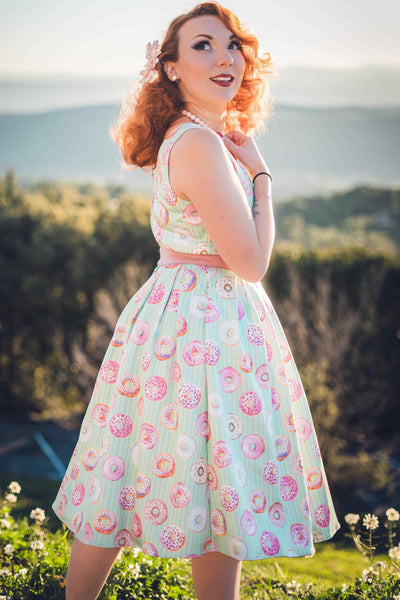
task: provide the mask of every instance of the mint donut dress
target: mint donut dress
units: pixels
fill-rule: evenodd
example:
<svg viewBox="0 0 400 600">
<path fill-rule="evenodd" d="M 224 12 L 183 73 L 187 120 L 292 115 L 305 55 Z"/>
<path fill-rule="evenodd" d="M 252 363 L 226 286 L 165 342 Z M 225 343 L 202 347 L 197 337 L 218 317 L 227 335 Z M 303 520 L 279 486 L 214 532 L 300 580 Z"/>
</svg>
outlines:
<svg viewBox="0 0 400 600">
<path fill-rule="evenodd" d="M 79 438 L 52 509 L 82 543 L 102 547 L 132 546 L 153 557 L 197 557 L 204 553 L 218 551 L 242 561 L 282 556 L 296 557 L 315 553 L 314 543 L 330 539 L 339 527 L 335 513 L 306 396 L 284 331 L 262 284 L 245 281 L 230 270 L 195 264 L 181 264 L 173 266 L 158 266 L 123 309 L 99 371 L 92 396 L 80 430 Z M 218 254 L 192 203 L 176 197 L 169 183 L 168 166 L 170 152 L 177 139 L 196 124 L 187 122 L 176 127 L 161 144 L 155 169 L 151 227 L 159 244 L 177 252 L 192 254 Z M 250 205 L 253 200 L 251 182 L 243 165 L 231 158 Z"/>
</svg>

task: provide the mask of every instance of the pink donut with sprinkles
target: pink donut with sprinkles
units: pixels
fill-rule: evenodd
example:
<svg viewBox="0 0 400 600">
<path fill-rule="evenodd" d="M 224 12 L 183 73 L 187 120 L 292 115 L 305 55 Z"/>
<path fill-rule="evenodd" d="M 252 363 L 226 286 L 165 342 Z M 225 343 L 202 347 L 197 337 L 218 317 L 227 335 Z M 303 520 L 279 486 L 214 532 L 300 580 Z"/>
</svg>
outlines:
<svg viewBox="0 0 400 600">
<path fill-rule="evenodd" d="M 136 488 L 135 492 L 137 497 L 139 498 L 143 498 L 144 497 L 150 492 L 151 488 L 151 482 L 149 478 L 147 476 L 140 472 L 138 472 L 136 479 Z"/>
<path fill-rule="evenodd" d="M 121 347 L 123 344 L 123 339 L 126 333 L 127 329 L 127 325 L 121 323 L 117 323 L 116 327 L 113 334 L 111 341 L 111 345 L 115 347 Z"/>
<path fill-rule="evenodd" d="M 241 447 L 243 455 L 247 458 L 253 460 L 258 459 L 262 455 L 265 450 L 265 444 L 263 438 L 258 434 L 247 434 L 243 439 L 241 443 Z"/>
<path fill-rule="evenodd" d="M 285 361 L 281 360 L 276 364 L 275 371 L 275 375 L 280 384 L 288 385 L 288 381 L 285 368 L 284 362 Z"/>
<path fill-rule="evenodd" d="M 108 384 L 112 384 L 116 383 L 119 369 L 119 363 L 115 361 L 111 360 L 106 360 L 108 361 L 104 361 L 100 369 L 99 374 L 100 378 L 103 382 Z"/>
<path fill-rule="evenodd" d="M 180 381 L 181 375 L 181 368 L 178 362 L 176 360 L 169 368 L 169 374 L 170 378 L 173 383 L 177 383 Z"/>
<path fill-rule="evenodd" d="M 275 437 L 275 447 L 276 457 L 279 462 L 287 458 L 291 451 L 291 444 L 288 438 L 284 435 L 280 435 Z"/>
<path fill-rule="evenodd" d="M 145 542 L 144 544 L 143 542 L 142 550 L 143 554 L 148 555 L 154 557 L 158 557 L 158 551 L 156 547 L 151 543 L 149 542 Z"/>
<path fill-rule="evenodd" d="M 264 494 L 261 490 L 257 489 L 251 492 L 249 498 L 249 502 L 251 510 L 256 513 L 264 513 L 266 506 L 266 498 Z"/>
<path fill-rule="evenodd" d="M 265 364 L 260 365 L 257 369 L 255 374 L 256 376 L 256 380 L 258 384 L 261 388 L 265 390 L 269 390 L 271 388 L 270 379 L 270 374 L 269 365 L 265 363 Z"/>
<path fill-rule="evenodd" d="M 271 362 L 273 354 L 272 348 L 270 344 L 267 341 L 265 344 L 265 350 L 267 357 L 268 362 Z"/>
<path fill-rule="evenodd" d="M 259 346 L 263 345 L 265 342 L 264 335 L 262 327 L 259 323 L 250 323 L 247 328 L 247 339 L 251 344 Z"/>
<path fill-rule="evenodd" d="M 309 534 L 307 529 L 305 525 L 300 523 L 294 523 L 290 528 L 290 536 L 294 545 L 300 548 L 306 548 L 309 543 Z"/>
<path fill-rule="evenodd" d="M 76 462 L 74 462 L 72 466 L 70 476 L 72 480 L 76 480 L 78 476 L 80 468 L 78 463 Z"/>
<path fill-rule="evenodd" d="M 273 460 L 268 460 L 265 464 L 263 468 L 263 478 L 265 482 L 273 485 L 277 484 L 279 479 L 278 468 L 278 464 L 276 460 L 272 459 Z"/>
<path fill-rule="evenodd" d="M 177 317 L 177 328 L 176 333 L 177 337 L 179 337 L 185 334 L 186 334 L 188 327 L 187 323 L 183 316 L 178 314 Z"/>
<path fill-rule="evenodd" d="M 180 283 L 179 290 L 183 292 L 191 291 L 195 287 L 197 278 L 196 275 L 193 270 L 186 268 L 184 268 L 182 272 Z"/>
<path fill-rule="evenodd" d="M 328 526 L 330 522 L 330 511 L 329 507 L 325 504 L 321 504 L 315 509 L 314 513 L 314 517 L 316 524 L 320 527 L 324 528 Z"/>
<path fill-rule="evenodd" d="M 296 427 L 294 423 L 294 419 L 292 410 L 288 410 L 284 415 L 283 419 L 284 425 L 287 430 L 292 433 L 296 433 Z"/>
<path fill-rule="evenodd" d="M 156 341 L 154 345 L 154 353 L 157 359 L 161 361 L 166 360 L 172 357 L 176 350 L 176 343 L 173 337 L 169 335 L 161 335 Z"/>
<path fill-rule="evenodd" d="M 144 391 L 146 398 L 152 401 L 158 401 L 162 400 L 165 396 L 167 392 L 167 384 L 165 380 L 160 376 L 152 376 L 146 380 L 145 385 Z"/>
<path fill-rule="evenodd" d="M 213 460 L 217 467 L 222 468 L 229 466 L 232 462 L 232 455 L 229 446 L 223 441 L 219 441 L 213 444 L 212 451 Z"/>
<path fill-rule="evenodd" d="M 208 298 L 207 301 L 206 313 L 205 320 L 206 323 L 211 323 L 216 321 L 219 317 L 220 316 L 220 312 L 215 302 L 212 298 Z"/>
<path fill-rule="evenodd" d="M 177 408 L 177 403 L 171 402 L 164 407 L 161 412 L 160 417 L 161 422 L 163 426 L 170 430 L 174 430 L 178 427 Z"/>
<path fill-rule="evenodd" d="M 229 412 L 225 419 L 226 425 L 230 439 L 236 439 L 241 436 L 244 428 L 244 424 L 238 415 Z"/>
<path fill-rule="evenodd" d="M 204 364 L 206 357 L 205 346 L 201 341 L 195 340 L 187 343 L 184 347 L 182 351 L 182 356 L 184 360 L 188 365 L 192 367 L 197 366 Z"/>
<path fill-rule="evenodd" d="M 120 507 L 124 510 L 128 511 L 132 510 L 135 506 L 135 488 L 131 485 L 124 485 L 121 489 L 118 495 L 118 503 Z"/>
<path fill-rule="evenodd" d="M 86 491 L 84 486 L 81 482 L 75 486 L 75 487 L 73 492 L 71 496 L 71 503 L 75 506 L 76 506 L 80 505 L 83 501 L 84 500 Z"/>
<path fill-rule="evenodd" d="M 129 547 L 133 546 L 133 539 L 131 534 L 129 530 L 125 529 L 120 529 L 115 536 L 114 541 L 114 547 L 120 548 L 121 547 Z"/>
<path fill-rule="evenodd" d="M 71 528 L 74 534 L 78 533 L 81 527 L 83 520 L 83 512 L 84 511 L 80 510 L 73 515 L 71 523 Z"/>
<path fill-rule="evenodd" d="M 216 543 L 212 540 L 211 536 L 208 536 L 204 541 L 201 546 L 201 554 L 203 554 L 211 552 L 218 550 L 217 549 Z"/>
<path fill-rule="evenodd" d="M 172 505 L 176 508 L 183 508 L 189 505 L 191 498 L 191 494 L 187 486 L 183 482 L 178 482 L 171 487 L 170 492 L 170 498 Z"/>
<path fill-rule="evenodd" d="M 311 434 L 312 428 L 311 430 L 311 425 L 307 418 L 303 417 L 300 417 L 295 419 L 295 425 L 298 439 L 301 441 L 307 441 L 309 438 Z"/>
<path fill-rule="evenodd" d="M 219 488 L 218 487 L 218 479 L 215 468 L 212 465 L 208 464 L 207 467 L 207 489 L 210 491 L 214 491 Z"/>
<path fill-rule="evenodd" d="M 291 466 L 293 470 L 296 475 L 303 476 L 304 471 L 303 470 L 302 462 L 302 458 L 300 453 L 296 453 L 293 457 L 291 461 Z"/>
<path fill-rule="evenodd" d="M 257 311 L 258 316 L 261 322 L 264 321 L 264 320 L 266 316 L 266 310 L 262 302 L 256 301 L 255 300 L 254 304 Z"/>
<path fill-rule="evenodd" d="M 239 372 L 232 367 L 226 367 L 220 371 L 219 375 L 219 379 L 222 390 L 227 393 L 231 393 L 236 391 L 240 387 L 241 383 L 241 377 Z"/>
<path fill-rule="evenodd" d="M 192 383 L 187 383 L 179 386 L 177 394 L 178 403 L 185 408 L 192 409 L 196 407 L 199 403 L 201 398 L 201 391 L 199 387 Z"/>
<path fill-rule="evenodd" d="M 218 345 L 215 341 L 211 340 L 206 340 L 205 345 L 206 359 L 206 363 L 208 366 L 212 366 L 216 365 L 220 357 L 220 350 Z"/>
<path fill-rule="evenodd" d="M 162 192 L 163 196 L 166 201 L 170 206 L 174 206 L 177 202 L 177 197 L 168 183 L 163 183 L 162 186 Z"/>
<path fill-rule="evenodd" d="M 135 538 L 140 538 L 142 535 L 142 523 L 140 517 L 137 513 L 134 513 L 132 519 L 131 529 L 132 533 Z"/>
<path fill-rule="evenodd" d="M 117 520 L 115 515 L 113 512 L 106 510 L 102 510 L 97 513 L 94 518 L 94 526 L 95 530 L 102 534 L 108 535 L 112 533 L 115 529 L 117 524 Z"/>
<path fill-rule="evenodd" d="M 311 490 L 315 490 L 320 488 L 323 484 L 323 478 L 321 470 L 317 467 L 312 467 L 306 471 L 305 475 L 306 483 L 307 488 Z"/>
<path fill-rule="evenodd" d="M 211 512 L 211 529 L 214 534 L 219 536 L 223 536 L 226 534 L 227 530 L 225 518 L 223 512 L 219 509 L 213 509 Z"/>
<path fill-rule="evenodd" d="M 184 531 L 179 527 L 175 525 L 167 525 L 161 532 L 160 537 L 160 541 L 163 546 L 167 549 L 171 551 L 177 551 L 182 548 L 185 543 L 186 539 L 186 535 Z"/>
<path fill-rule="evenodd" d="M 245 510 L 242 515 L 240 521 L 242 529 L 245 534 L 250 536 L 254 536 L 257 530 L 257 526 L 256 521 L 254 517 L 249 510 Z"/>
<path fill-rule="evenodd" d="M 262 406 L 262 402 L 260 397 L 258 393 L 254 391 L 248 391 L 241 395 L 239 399 L 239 408 L 245 415 L 249 416 L 253 416 L 257 415 L 261 412 Z"/>
<path fill-rule="evenodd" d="M 101 427 L 106 427 L 108 414 L 109 412 L 109 408 L 106 404 L 98 403 L 93 408 L 91 412 L 91 416 L 95 424 Z"/>
<path fill-rule="evenodd" d="M 200 216 L 197 210 L 194 205 L 191 202 L 182 212 L 183 217 L 186 222 L 192 225 L 198 225 L 202 224 L 202 221 Z"/>
<path fill-rule="evenodd" d="M 280 480 L 280 492 L 282 500 L 286 501 L 290 501 L 297 497 L 298 490 L 298 486 L 296 481 L 293 477 L 289 476 L 283 476 Z"/>
<path fill-rule="evenodd" d="M 90 524 L 86 522 L 82 530 L 82 542 L 90 545 L 92 541 L 93 537 L 93 530 Z"/>
<path fill-rule="evenodd" d="M 132 331 L 130 338 L 129 338 L 132 343 L 136 345 L 144 345 L 147 340 L 149 335 L 150 327 L 148 322 L 142 320 L 138 320 L 135 325 Z"/>
<path fill-rule="evenodd" d="M 160 303 L 165 293 L 165 288 L 164 284 L 160 283 L 160 284 L 155 285 L 153 289 L 148 298 L 148 303 L 151 304 L 155 304 Z"/>
<path fill-rule="evenodd" d="M 278 539 L 273 533 L 268 531 L 261 532 L 260 540 L 261 548 L 265 555 L 270 557 L 275 556 L 279 553 L 280 548 L 280 544 Z"/>
<path fill-rule="evenodd" d="M 158 455 L 153 459 L 152 464 L 152 471 L 157 477 L 161 478 L 165 478 L 170 476 L 174 474 L 175 470 L 175 460 L 170 454 L 164 453 Z"/>
<path fill-rule="evenodd" d="M 282 355 L 284 362 L 289 362 L 291 358 L 291 353 L 287 343 L 285 340 L 282 340 L 279 344 L 279 345 Z"/>
<path fill-rule="evenodd" d="M 139 436 L 140 444 L 143 448 L 147 448 L 147 450 L 151 450 L 157 444 L 158 440 L 158 429 L 149 423 L 143 423 L 140 427 L 140 431 Z"/>
<path fill-rule="evenodd" d="M 279 410 L 281 403 L 281 397 L 279 392 L 275 388 L 271 388 L 271 398 L 273 411 L 275 411 Z"/>
<path fill-rule="evenodd" d="M 65 494 L 61 494 L 59 497 L 58 502 L 55 509 L 55 512 L 58 517 L 62 516 L 62 515 L 65 511 L 68 502 Z"/>
<path fill-rule="evenodd" d="M 178 311 L 179 297 L 179 290 L 176 289 L 171 291 L 167 304 L 167 307 L 166 307 L 169 312 L 176 312 Z"/>
<path fill-rule="evenodd" d="M 302 388 L 301 383 L 297 380 L 289 377 L 288 381 L 290 396 L 292 402 L 298 401 L 302 393 Z"/>
<path fill-rule="evenodd" d="M 99 452 L 94 448 L 87 448 L 84 452 L 82 456 L 82 462 L 84 466 L 84 468 L 88 471 L 92 471 L 97 465 L 99 458 Z"/>
<path fill-rule="evenodd" d="M 147 371 L 151 363 L 151 359 L 149 354 L 146 352 L 145 352 L 142 357 L 141 362 L 142 371 L 145 372 Z"/>
<path fill-rule="evenodd" d="M 195 482 L 199 484 L 203 484 L 207 482 L 208 472 L 208 468 L 207 461 L 201 457 L 194 462 L 191 466 L 190 473 L 192 478 Z"/>
<path fill-rule="evenodd" d="M 238 360 L 239 360 L 239 366 L 241 370 L 247 373 L 251 373 L 253 369 L 253 360 L 251 356 L 246 352 L 242 352 L 244 353 L 241 353 Z"/>
<path fill-rule="evenodd" d="M 239 504 L 239 495 L 236 489 L 229 485 L 225 485 L 220 488 L 219 492 L 219 496 L 221 504 L 224 510 L 228 512 L 232 512 L 236 510 Z"/>
<path fill-rule="evenodd" d="M 166 504 L 162 500 L 158 499 L 149 500 L 144 506 L 143 513 L 145 518 L 150 524 L 158 526 L 165 522 L 168 516 L 168 509 Z"/>
<path fill-rule="evenodd" d="M 207 441 L 209 440 L 211 431 L 210 429 L 210 425 L 208 419 L 208 411 L 207 411 L 200 413 L 196 419 L 196 428 L 199 434 L 203 437 L 207 439 Z"/>
<path fill-rule="evenodd" d="M 139 393 L 140 389 L 140 380 L 136 375 L 127 373 L 120 376 L 118 380 L 117 388 L 119 393 L 120 394 L 127 397 L 134 397 Z"/>
<path fill-rule="evenodd" d="M 125 463 L 123 458 L 119 456 L 109 456 L 103 461 L 102 468 L 102 473 L 105 478 L 114 481 L 118 480 L 122 478 L 125 472 Z"/>
<path fill-rule="evenodd" d="M 280 502 L 276 502 L 271 505 L 268 511 L 269 518 L 274 525 L 280 528 L 283 527 L 286 521 L 286 514 L 281 503 Z"/>
<path fill-rule="evenodd" d="M 133 422 L 131 418 L 126 414 L 120 413 L 112 416 L 111 420 L 110 418 L 109 428 L 112 435 L 117 438 L 124 438 L 131 434 L 133 427 Z"/>
</svg>

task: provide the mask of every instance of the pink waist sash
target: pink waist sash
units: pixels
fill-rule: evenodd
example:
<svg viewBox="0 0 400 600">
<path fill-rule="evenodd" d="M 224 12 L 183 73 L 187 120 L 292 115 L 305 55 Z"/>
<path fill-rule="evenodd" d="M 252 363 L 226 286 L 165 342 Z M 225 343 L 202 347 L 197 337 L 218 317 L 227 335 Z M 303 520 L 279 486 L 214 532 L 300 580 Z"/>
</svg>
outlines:
<svg viewBox="0 0 400 600">
<path fill-rule="evenodd" d="M 213 267 L 229 269 L 228 265 L 225 263 L 220 255 L 196 254 L 184 253 L 180 253 L 166 247 L 160 246 L 160 258 L 157 264 L 159 266 L 172 266 L 180 264 L 193 264 Z"/>
</svg>

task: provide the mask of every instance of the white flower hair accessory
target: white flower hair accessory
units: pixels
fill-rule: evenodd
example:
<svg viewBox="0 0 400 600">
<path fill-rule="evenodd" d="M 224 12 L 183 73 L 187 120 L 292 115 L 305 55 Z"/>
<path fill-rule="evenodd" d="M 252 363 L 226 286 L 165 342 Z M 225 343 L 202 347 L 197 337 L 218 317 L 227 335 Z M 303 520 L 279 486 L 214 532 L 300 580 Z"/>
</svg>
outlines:
<svg viewBox="0 0 400 600">
<path fill-rule="evenodd" d="M 158 57 L 161 53 L 159 40 L 156 40 L 151 43 L 150 42 L 146 44 L 146 57 L 147 61 L 144 69 L 139 73 L 142 77 L 140 81 L 141 85 L 143 83 L 153 82 L 156 78 L 156 66 L 159 61 Z"/>
</svg>

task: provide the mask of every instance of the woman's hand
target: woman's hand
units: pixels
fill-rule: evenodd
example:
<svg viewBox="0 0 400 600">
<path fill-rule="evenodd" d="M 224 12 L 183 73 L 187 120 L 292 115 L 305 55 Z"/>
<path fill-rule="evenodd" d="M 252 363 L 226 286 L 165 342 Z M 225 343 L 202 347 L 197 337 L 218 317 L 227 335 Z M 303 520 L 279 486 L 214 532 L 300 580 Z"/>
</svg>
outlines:
<svg viewBox="0 0 400 600">
<path fill-rule="evenodd" d="M 268 168 L 253 138 L 239 131 L 235 130 L 223 135 L 222 139 L 227 149 L 234 154 L 247 169 L 249 172 L 251 177 L 254 177 L 257 173 L 268 170 Z"/>
</svg>

